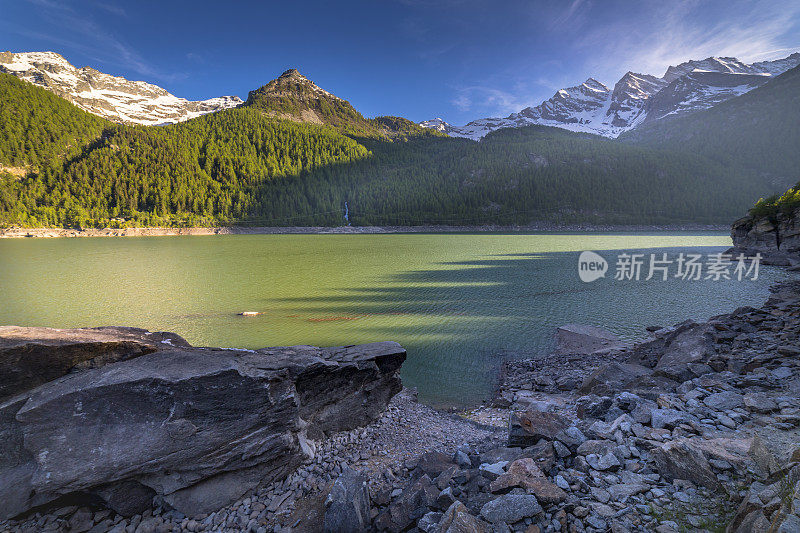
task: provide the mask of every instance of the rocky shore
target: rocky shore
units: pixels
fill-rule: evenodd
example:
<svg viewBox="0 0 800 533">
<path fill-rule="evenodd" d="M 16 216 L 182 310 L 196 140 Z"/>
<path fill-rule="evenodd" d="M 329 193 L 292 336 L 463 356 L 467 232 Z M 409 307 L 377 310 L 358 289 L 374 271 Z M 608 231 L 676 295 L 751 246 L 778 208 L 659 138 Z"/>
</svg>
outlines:
<svg viewBox="0 0 800 533">
<path fill-rule="evenodd" d="M 374 234 L 397 233 L 461 233 L 484 232 L 607 232 L 726 231 L 728 226 L 695 224 L 677 225 L 604 225 L 582 224 L 560 224 L 543 222 L 520 226 L 485 225 L 471 226 L 426 225 L 420 226 L 387 226 L 287 227 L 224 226 L 214 227 L 166 227 L 83 229 L 55 228 L 0 228 L 0 238 L 48 238 L 71 237 L 138 237 L 161 236 L 191 236 L 249 234 Z"/>
<path fill-rule="evenodd" d="M 508 364 L 494 402 L 461 414 L 439 412 L 416 402 L 413 391 L 405 390 L 384 401 L 355 427 L 308 433 L 295 469 L 284 476 L 261 479 L 225 505 L 190 513 L 175 508 L 174 501 L 157 493 L 144 511 L 121 514 L 100 500 L 54 501 L 0 523 L 0 531 L 111 531 L 120 532 L 191 531 L 310 531 L 543 532 L 708 531 L 789 533 L 800 529 L 800 282 L 782 282 L 762 308 L 744 307 L 702 323 L 688 322 L 665 328 L 653 327 L 651 339 L 633 346 L 617 346 L 604 337 L 586 353 L 560 353 Z M 159 346 L 181 343 L 167 334 L 154 335 Z M 108 369 L 155 355 L 149 354 L 88 371 Z M 361 410 L 363 403 L 347 403 L 351 412 Z M 5 399 L 0 411 L 15 401 Z M 73 371 L 55 381 L 72 378 Z"/>
<path fill-rule="evenodd" d="M 738 220 L 732 225 L 731 234 L 734 245 L 731 252 L 736 254 L 741 253 L 748 255 L 762 254 L 767 264 L 795 267 L 798 262 L 798 252 L 800 252 L 800 211 L 784 212 L 778 210 L 772 216 L 750 214 Z"/>
</svg>

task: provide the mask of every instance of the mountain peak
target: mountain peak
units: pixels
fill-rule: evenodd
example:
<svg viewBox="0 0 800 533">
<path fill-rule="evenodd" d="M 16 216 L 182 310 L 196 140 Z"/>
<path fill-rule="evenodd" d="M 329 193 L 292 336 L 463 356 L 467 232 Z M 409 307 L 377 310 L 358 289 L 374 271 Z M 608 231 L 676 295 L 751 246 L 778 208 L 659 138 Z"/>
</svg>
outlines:
<svg viewBox="0 0 800 533">
<path fill-rule="evenodd" d="M 132 81 L 125 78 L 104 73 L 88 66 L 77 68 L 61 55 L 53 51 L 16 53 L 8 51 L 0 53 L 0 71 L 46 89 L 65 99 L 84 110 L 115 122 L 149 125 L 157 125 L 184 121 L 200 115 L 236 106 L 243 102 L 236 96 L 225 96 L 199 101 L 191 101 L 174 96 L 161 87 L 142 81 Z"/>
<path fill-rule="evenodd" d="M 491 118 L 474 120 L 464 126 L 443 125 L 437 120 L 422 122 L 422 126 L 446 131 L 449 135 L 477 139 L 496 129 L 527 126 L 537 124 L 614 137 L 643 123 L 669 115 L 689 113 L 707 108 L 743 93 L 800 64 L 800 53 L 796 52 L 785 58 L 746 64 L 735 58 L 722 56 L 688 61 L 669 67 L 662 77 L 628 71 L 615 83 L 613 91 L 593 77 L 576 86 L 560 89 L 549 99 L 534 107 L 528 107 L 503 119 Z"/>
<path fill-rule="evenodd" d="M 266 100 L 286 99 L 297 100 L 307 102 L 311 101 L 328 100 L 342 101 L 340 98 L 326 91 L 301 74 L 295 67 L 285 71 L 277 78 L 257 89 L 249 92 L 247 105 L 259 107 L 271 107 Z"/>
<path fill-rule="evenodd" d="M 307 80 L 307 78 L 301 74 L 296 68 L 292 68 L 285 71 L 280 75 L 278 79 L 294 78 L 299 79 Z"/>
<path fill-rule="evenodd" d="M 596 90 L 608 91 L 608 87 L 594 78 L 590 76 L 584 83 L 583 85 Z"/>
</svg>

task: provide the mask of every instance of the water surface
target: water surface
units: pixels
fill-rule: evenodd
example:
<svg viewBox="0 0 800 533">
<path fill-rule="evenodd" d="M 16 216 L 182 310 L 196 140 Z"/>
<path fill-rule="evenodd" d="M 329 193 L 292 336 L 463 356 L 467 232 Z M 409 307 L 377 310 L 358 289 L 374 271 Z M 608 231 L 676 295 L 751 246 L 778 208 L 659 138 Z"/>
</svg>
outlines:
<svg viewBox="0 0 800 533">
<path fill-rule="evenodd" d="M 614 281 L 612 263 L 608 278 L 586 284 L 577 277 L 577 256 L 581 250 L 596 250 L 613 262 L 618 250 L 640 250 L 648 253 L 719 252 L 731 245 L 729 236 L 715 233 L 685 234 L 410 234 L 388 235 L 243 235 L 175 237 L 0 240 L 0 324 L 70 327 L 122 325 L 177 332 L 194 345 L 252 348 L 299 344 L 330 346 L 396 339 L 410 354 L 402 370 L 405 384 L 418 387 L 421 397 L 432 403 L 472 404 L 486 397 L 497 368 L 505 358 L 523 357 L 552 349 L 555 326 L 575 322 L 605 326 L 626 339 L 643 339 L 645 325 L 669 325 L 689 318 L 702 319 L 745 305 L 759 305 L 767 298 L 769 284 L 785 275 L 780 269 L 762 268 L 759 281 Z M 236 316 L 240 311 L 259 311 L 263 315 L 253 318 Z"/>
</svg>

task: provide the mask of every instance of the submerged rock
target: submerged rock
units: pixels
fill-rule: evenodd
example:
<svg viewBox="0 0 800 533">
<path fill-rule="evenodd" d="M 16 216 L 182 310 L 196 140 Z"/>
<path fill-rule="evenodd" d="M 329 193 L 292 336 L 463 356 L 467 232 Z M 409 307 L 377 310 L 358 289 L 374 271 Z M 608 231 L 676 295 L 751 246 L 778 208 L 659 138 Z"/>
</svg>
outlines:
<svg viewBox="0 0 800 533">
<path fill-rule="evenodd" d="M 588 325 L 576 324 L 567 324 L 557 328 L 556 336 L 557 353 L 564 354 L 589 354 L 601 351 L 619 349 L 626 345 L 613 333 L 603 328 Z"/>
<path fill-rule="evenodd" d="M 260 483 L 283 478 L 305 458 L 300 443 L 374 422 L 401 387 L 398 373 L 406 354 L 401 346 L 391 342 L 335 348 L 298 347 L 264 349 L 255 351 L 198 348 L 141 330 L 121 331 L 117 328 L 95 330 L 64 330 L 64 339 L 88 361 L 98 361 L 108 343 L 128 343 L 143 352 L 121 360 L 82 367 L 46 383 L 25 390 L 0 404 L 0 518 L 11 517 L 66 495 L 92 494 L 109 502 L 125 500 L 126 490 L 146 499 L 148 488 L 177 510 L 191 516 L 215 510 L 231 502 Z M 40 353 L 52 347 L 57 330 L 30 328 L 24 343 L 26 353 Z M 108 335 L 108 342 L 81 339 L 99 332 Z"/>
</svg>

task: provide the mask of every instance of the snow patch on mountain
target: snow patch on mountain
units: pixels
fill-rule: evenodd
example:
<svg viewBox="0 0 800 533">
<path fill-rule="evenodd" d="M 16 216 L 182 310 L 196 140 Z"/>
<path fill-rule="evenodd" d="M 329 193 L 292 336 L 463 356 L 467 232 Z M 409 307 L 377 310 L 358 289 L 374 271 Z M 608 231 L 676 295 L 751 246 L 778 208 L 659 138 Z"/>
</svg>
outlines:
<svg viewBox="0 0 800 533">
<path fill-rule="evenodd" d="M 174 96 L 163 88 L 143 81 L 132 81 L 100 72 L 90 67 L 76 68 L 60 55 L 53 52 L 30 52 L 24 53 L 0 52 L 0 72 L 5 72 L 51 91 L 85 110 L 115 122 L 149 125 L 158 125 L 181 122 L 201 115 L 241 105 L 243 100 L 236 96 L 223 96 L 200 101 L 192 101 Z"/>
<path fill-rule="evenodd" d="M 614 86 L 613 91 L 592 77 L 579 85 L 558 90 L 551 98 L 534 107 L 528 107 L 505 118 L 488 118 L 475 120 L 463 126 L 454 126 L 439 118 L 419 123 L 423 127 L 434 128 L 450 135 L 478 140 L 496 129 L 538 125 L 552 126 L 577 132 L 591 133 L 613 138 L 643 123 L 667 117 L 699 111 L 754 89 L 778 75 L 800 64 L 800 53 L 795 53 L 783 59 L 746 64 L 733 57 L 713 57 L 685 62 L 668 68 L 662 77 L 631 72 L 626 73 Z"/>
</svg>

